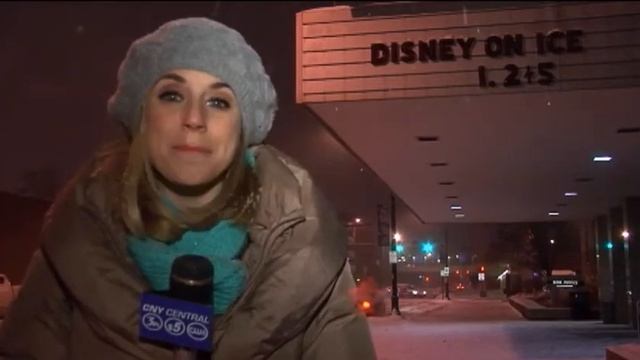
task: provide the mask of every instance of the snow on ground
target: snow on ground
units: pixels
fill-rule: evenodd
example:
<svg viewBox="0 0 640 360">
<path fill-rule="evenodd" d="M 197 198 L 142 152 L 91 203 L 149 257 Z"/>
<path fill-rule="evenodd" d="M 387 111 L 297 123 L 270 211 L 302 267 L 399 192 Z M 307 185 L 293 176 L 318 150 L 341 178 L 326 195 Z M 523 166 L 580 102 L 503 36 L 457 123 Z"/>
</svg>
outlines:
<svg viewBox="0 0 640 360">
<path fill-rule="evenodd" d="M 529 321 L 524 319 L 504 300 L 492 298 L 487 299 L 477 298 L 455 298 L 451 301 L 437 299 L 427 300 L 401 301 L 402 316 L 370 317 L 369 322 L 379 360 L 449 359 L 456 360 L 559 360 L 563 359 L 578 360 L 603 360 L 606 346 L 637 341 L 637 334 L 624 325 L 605 325 L 598 321 Z"/>
</svg>

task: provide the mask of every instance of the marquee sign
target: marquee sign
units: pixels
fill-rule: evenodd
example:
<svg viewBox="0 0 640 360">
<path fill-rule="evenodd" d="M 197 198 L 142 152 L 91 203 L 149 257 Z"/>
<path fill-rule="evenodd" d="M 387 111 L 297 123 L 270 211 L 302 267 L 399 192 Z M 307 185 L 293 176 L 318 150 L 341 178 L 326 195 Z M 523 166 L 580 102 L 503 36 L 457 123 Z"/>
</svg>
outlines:
<svg viewBox="0 0 640 360">
<path fill-rule="evenodd" d="M 385 43 L 374 43 L 370 45 L 371 57 L 371 64 L 375 66 L 422 63 L 452 62 L 460 60 L 472 60 L 474 47 L 479 43 L 476 37 L 458 38 L 453 37 L 416 42 L 412 41 Z M 526 57 L 528 46 L 535 47 L 535 53 L 539 55 L 552 54 L 557 55 L 583 52 L 582 38 L 584 34 L 582 30 L 571 30 L 563 31 L 555 30 L 548 33 L 535 33 L 535 42 L 527 42 L 524 34 L 493 35 L 484 40 L 483 52 L 488 58 L 521 57 Z M 483 88 L 500 86 L 513 87 L 535 84 L 547 86 L 551 85 L 557 80 L 557 75 L 554 71 L 557 67 L 557 63 L 550 61 L 544 61 L 522 66 L 511 63 L 504 65 L 502 69 L 492 68 L 486 64 L 477 67 L 478 77 L 478 86 Z M 460 51 L 454 52 L 454 47 L 458 47 Z M 462 54 L 457 57 L 455 53 Z"/>
<path fill-rule="evenodd" d="M 351 7 L 343 6 L 306 10 L 296 15 L 296 99 L 298 103 L 325 103 L 339 101 L 355 101 L 446 97 L 621 88 L 640 86 L 640 44 L 637 39 L 640 20 L 640 2 L 601 2 L 583 3 L 562 2 L 555 4 L 534 5 L 514 8 L 435 13 L 427 12 L 408 12 L 395 15 L 358 15 Z"/>
</svg>

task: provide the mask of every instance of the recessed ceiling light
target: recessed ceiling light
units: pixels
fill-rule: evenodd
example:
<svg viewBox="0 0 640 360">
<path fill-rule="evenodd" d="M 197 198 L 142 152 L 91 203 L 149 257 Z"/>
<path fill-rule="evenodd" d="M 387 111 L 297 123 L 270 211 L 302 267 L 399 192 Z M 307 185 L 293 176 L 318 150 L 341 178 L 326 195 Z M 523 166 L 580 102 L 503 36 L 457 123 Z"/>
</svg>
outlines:
<svg viewBox="0 0 640 360">
<path fill-rule="evenodd" d="M 463 214 L 455 214 L 454 217 L 457 218 L 463 218 L 466 216 Z"/>
<path fill-rule="evenodd" d="M 437 136 L 418 136 L 417 139 L 418 141 L 423 142 L 435 142 L 439 140 L 439 137 Z"/>
<path fill-rule="evenodd" d="M 450 185 L 454 185 L 456 183 L 452 181 L 442 181 L 444 182 L 439 182 L 440 185 L 446 185 L 446 186 Z"/>
<path fill-rule="evenodd" d="M 640 127 L 630 127 L 626 128 L 621 128 L 617 130 L 617 133 L 620 134 L 636 133 L 640 132 Z"/>
<path fill-rule="evenodd" d="M 576 192 L 565 192 L 565 194 L 563 194 L 567 197 L 575 197 L 579 194 Z"/>
<path fill-rule="evenodd" d="M 576 178 L 575 182 L 583 182 L 581 183 L 589 182 L 593 181 L 593 178 L 587 177 L 579 177 L 581 178 Z"/>
<path fill-rule="evenodd" d="M 612 159 L 612 157 L 608 156 L 595 156 L 593 159 L 594 162 L 610 162 Z"/>
<path fill-rule="evenodd" d="M 458 205 L 451 205 L 450 208 L 452 210 L 462 210 L 462 206 Z"/>
<path fill-rule="evenodd" d="M 551 211 L 553 212 L 549 212 L 548 215 L 551 216 L 558 216 L 560 215 L 559 212 Z"/>
<path fill-rule="evenodd" d="M 433 167 L 443 167 L 448 166 L 448 163 L 444 162 L 438 162 L 434 163 L 431 163 L 430 166 Z"/>
</svg>

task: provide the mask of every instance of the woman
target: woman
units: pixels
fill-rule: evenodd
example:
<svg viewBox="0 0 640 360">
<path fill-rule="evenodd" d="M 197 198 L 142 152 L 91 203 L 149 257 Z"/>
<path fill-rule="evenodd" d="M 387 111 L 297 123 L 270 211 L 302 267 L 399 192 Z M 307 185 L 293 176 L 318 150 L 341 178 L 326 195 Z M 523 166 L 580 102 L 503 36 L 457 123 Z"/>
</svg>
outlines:
<svg viewBox="0 0 640 360">
<path fill-rule="evenodd" d="M 133 43 L 119 69 L 117 90 L 108 103 L 108 113 L 123 125 L 128 135 L 126 143 L 96 157 L 59 195 L 46 217 L 40 250 L 34 255 L 21 291 L 0 331 L 0 355 L 13 359 L 171 359 L 171 349 L 138 340 L 138 305 L 141 292 L 167 289 L 170 263 L 180 254 L 193 253 L 209 257 L 215 266 L 214 299 L 216 313 L 214 359 L 375 359 L 366 320 L 357 311 L 348 293 L 354 284 L 346 260 L 346 246 L 344 230 L 304 169 L 274 148 L 260 144 L 270 129 L 276 106 L 275 91 L 259 57 L 238 32 L 203 17 L 175 20 Z"/>
</svg>

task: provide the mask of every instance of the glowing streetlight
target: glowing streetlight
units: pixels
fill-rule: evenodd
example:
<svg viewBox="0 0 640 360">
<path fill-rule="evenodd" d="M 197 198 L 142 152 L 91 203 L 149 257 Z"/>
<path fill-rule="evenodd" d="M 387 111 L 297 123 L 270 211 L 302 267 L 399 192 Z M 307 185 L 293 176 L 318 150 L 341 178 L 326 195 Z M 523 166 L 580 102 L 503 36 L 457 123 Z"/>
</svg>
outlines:
<svg viewBox="0 0 640 360">
<path fill-rule="evenodd" d="M 355 221 L 358 225 L 359 224 L 362 222 L 362 219 L 360 218 L 356 218 Z"/>
<path fill-rule="evenodd" d="M 394 235 L 394 239 L 397 241 L 402 241 L 402 237 L 401 237 L 400 233 L 395 233 Z"/>
<path fill-rule="evenodd" d="M 622 237 L 625 239 L 628 239 L 630 237 L 630 233 L 626 230 L 625 229 L 622 233 Z"/>
</svg>

